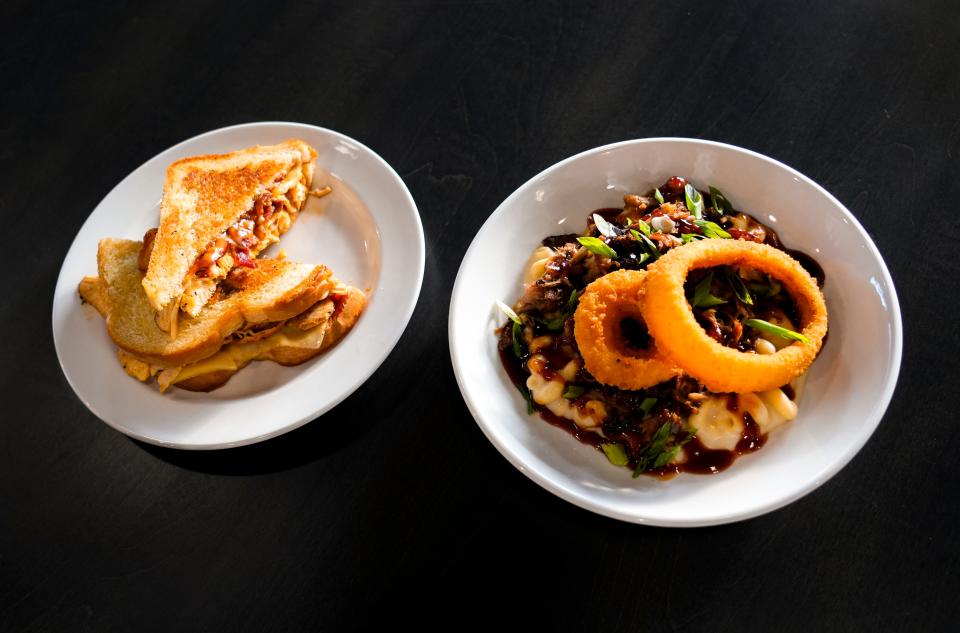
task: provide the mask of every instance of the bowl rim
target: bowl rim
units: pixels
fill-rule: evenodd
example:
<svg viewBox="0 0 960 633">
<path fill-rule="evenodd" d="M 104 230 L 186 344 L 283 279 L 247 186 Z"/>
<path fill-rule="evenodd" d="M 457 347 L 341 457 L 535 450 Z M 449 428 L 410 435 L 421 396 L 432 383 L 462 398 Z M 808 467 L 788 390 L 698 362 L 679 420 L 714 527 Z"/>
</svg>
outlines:
<svg viewBox="0 0 960 633">
<path fill-rule="evenodd" d="M 615 142 L 584 150 L 547 167 L 520 185 L 497 206 L 475 235 L 461 261 L 451 295 L 448 317 L 448 341 L 454 373 L 462 396 L 475 422 L 487 438 L 514 467 L 540 486 L 572 504 L 607 517 L 633 523 L 666 527 L 704 527 L 746 520 L 777 510 L 805 496 L 832 478 L 856 456 L 876 430 L 885 414 L 897 385 L 902 358 L 902 320 L 897 292 L 885 261 L 868 233 L 851 211 L 826 189 L 801 172 L 773 158 L 745 148 L 723 142 L 683 137 L 648 137 Z M 458 347 L 455 343 L 455 316 L 457 300 L 464 287 L 465 265 L 496 218 L 502 216 L 528 188 L 541 179 L 575 162 L 609 151 L 631 146 L 663 142 L 709 147 L 742 154 L 786 171 L 823 195 L 860 234 L 869 252 L 878 264 L 882 279 L 890 297 L 891 347 L 891 368 L 882 392 L 877 399 L 873 417 L 846 450 L 826 468 L 790 494 L 748 510 L 715 515 L 707 519 L 679 519 L 647 518 L 596 502 L 561 484 L 528 465 L 507 443 L 501 440 L 490 425 L 483 421 L 478 407 L 469 396 Z"/>
</svg>

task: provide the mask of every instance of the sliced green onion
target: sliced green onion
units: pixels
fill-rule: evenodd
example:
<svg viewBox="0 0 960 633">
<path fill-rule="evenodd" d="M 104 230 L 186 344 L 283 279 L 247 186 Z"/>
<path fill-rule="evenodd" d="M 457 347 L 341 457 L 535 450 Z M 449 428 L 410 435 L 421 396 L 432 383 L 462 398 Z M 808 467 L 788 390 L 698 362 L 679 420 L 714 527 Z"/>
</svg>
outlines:
<svg viewBox="0 0 960 633">
<path fill-rule="evenodd" d="M 585 388 L 579 385 L 568 384 L 562 394 L 562 397 L 568 399 L 574 399 L 580 396 L 585 392 Z"/>
<path fill-rule="evenodd" d="M 727 271 L 726 279 L 739 300 L 746 305 L 754 305 L 752 297 L 749 291 L 743 281 L 737 273 L 732 270 Z"/>
<path fill-rule="evenodd" d="M 537 321 L 541 323 L 551 331 L 557 331 L 561 329 L 566 321 L 575 311 L 577 305 L 579 292 L 577 289 L 573 289 L 563 309 L 552 319 L 547 319 L 534 317 Z"/>
<path fill-rule="evenodd" d="M 661 467 L 670 461 L 676 455 L 676 451 L 672 449 L 666 449 L 666 443 L 669 438 L 672 425 L 670 422 L 665 422 L 655 433 L 650 443 L 641 454 L 637 461 L 637 465 L 633 474 L 634 478 L 638 477 L 641 473 L 649 469 Z M 668 457 L 662 457 L 665 452 L 669 454 Z"/>
<path fill-rule="evenodd" d="M 514 354 L 518 359 L 522 358 L 524 346 L 522 342 L 522 327 L 519 321 L 515 321 L 512 326 L 512 345 Z"/>
<path fill-rule="evenodd" d="M 690 305 L 695 308 L 700 307 L 709 307 L 726 303 L 726 301 L 713 295 L 710 293 L 713 277 L 713 272 L 711 272 L 701 280 L 695 288 L 693 298 Z"/>
<path fill-rule="evenodd" d="M 719 189 L 718 189 L 710 185 L 709 190 L 713 207 L 722 214 L 729 214 L 734 212 L 732 204 Z"/>
<path fill-rule="evenodd" d="M 630 231 L 634 238 L 645 243 L 651 255 L 654 259 L 658 259 L 660 255 L 660 252 L 656 245 L 646 236 L 635 230 L 631 229 Z M 645 224 L 641 222 L 640 224 L 645 226 Z"/>
<path fill-rule="evenodd" d="M 657 201 L 661 204 L 665 203 L 664 202 L 664 198 L 662 194 L 658 188 L 657 187 L 654 191 L 654 196 Z"/>
<path fill-rule="evenodd" d="M 649 225 L 645 222 L 641 220 L 638 220 L 637 227 L 638 231 L 648 236 L 651 234 L 651 229 Z M 633 231 L 633 229 L 630 230 Z"/>
<path fill-rule="evenodd" d="M 681 238 L 684 243 L 688 243 L 694 241 L 705 239 L 707 239 L 706 236 L 698 234 L 692 233 L 687 233 L 685 234 L 681 234 Z"/>
<path fill-rule="evenodd" d="M 693 186 L 688 183 L 685 187 L 685 201 L 687 209 L 694 214 L 694 215 L 698 220 L 702 219 L 702 215 L 704 207 L 702 195 Z"/>
<path fill-rule="evenodd" d="M 676 445 L 671 448 L 660 453 L 654 460 L 651 468 L 654 469 L 660 468 L 671 462 L 676 456 L 681 446 Z"/>
<path fill-rule="evenodd" d="M 592 217 L 595 225 L 599 232 L 604 236 L 611 239 L 617 237 L 619 234 L 618 229 L 599 214 L 594 213 Z"/>
<path fill-rule="evenodd" d="M 646 397 L 642 402 L 640 407 L 643 412 L 645 416 L 650 415 L 653 408 L 656 404 L 659 399 L 651 397 Z"/>
<path fill-rule="evenodd" d="M 709 238 L 715 238 L 730 239 L 733 237 L 719 225 L 712 221 L 700 220 L 696 220 L 695 224 L 703 230 L 705 236 Z"/>
<path fill-rule="evenodd" d="M 793 331 L 760 319 L 748 319 L 743 323 L 748 326 L 784 338 L 799 341 L 810 345 L 810 339 L 803 335 Z"/>
<path fill-rule="evenodd" d="M 516 324 L 520 324 L 521 320 L 514 310 L 502 302 L 496 299 L 496 303 L 500 310 L 512 321 Z"/>
<path fill-rule="evenodd" d="M 749 285 L 750 289 L 767 297 L 772 297 L 778 294 L 782 289 L 782 287 L 775 279 L 769 278 L 769 284 L 757 283 L 752 283 Z"/>
<path fill-rule="evenodd" d="M 607 244 L 598 238 L 594 237 L 580 237 L 576 240 L 588 250 L 595 254 L 612 259 L 619 257 L 616 251 Z"/>
<path fill-rule="evenodd" d="M 533 413 L 535 410 L 534 402 L 531 393 L 529 389 L 518 385 L 517 387 L 521 394 L 524 398 L 527 404 L 527 411 L 528 415 Z"/>
<path fill-rule="evenodd" d="M 601 447 L 610 463 L 616 466 L 625 466 L 628 464 L 629 460 L 623 445 L 619 443 L 603 443 Z"/>
</svg>

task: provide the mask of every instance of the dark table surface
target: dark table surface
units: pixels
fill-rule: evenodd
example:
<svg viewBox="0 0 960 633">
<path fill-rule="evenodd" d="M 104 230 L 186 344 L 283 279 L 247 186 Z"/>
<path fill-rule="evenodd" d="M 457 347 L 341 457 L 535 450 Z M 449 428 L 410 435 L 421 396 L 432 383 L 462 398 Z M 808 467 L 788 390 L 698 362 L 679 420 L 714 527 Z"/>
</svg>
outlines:
<svg viewBox="0 0 960 633">
<path fill-rule="evenodd" d="M 10 261 L 0 313 L 6 338 L 0 364 L 0 629 L 7 631 L 349 630 L 412 624 L 534 624 L 546 630 L 680 631 L 955 630 L 960 616 L 957 385 L 958 200 L 960 196 L 960 12 L 955 2 L 552 3 L 468 2 L 217 3 L 195 0 L 175 3 L 3 3 L 0 48 L 0 200 Z M 482 435 L 460 397 L 449 361 L 445 327 L 450 293 L 461 256 L 489 213 L 518 185 L 552 163 L 589 147 L 625 139 L 666 135 L 707 138 L 747 147 L 781 160 L 817 180 L 849 207 L 873 236 L 896 281 L 903 312 L 905 346 L 898 390 L 875 436 L 843 471 L 816 491 L 784 509 L 740 524 L 692 530 L 646 528 L 590 514 L 547 493 L 511 466 Z M 428 249 L 422 294 L 411 324 L 382 368 L 352 396 L 317 422 L 260 445 L 223 452 L 185 453 L 140 445 L 99 422 L 74 395 L 59 370 L 50 333 L 51 299 L 60 264 L 77 230 L 101 198 L 132 169 L 172 144 L 212 128 L 259 120 L 299 120 L 341 131 L 373 147 L 401 174 L 420 206 Z"/>
</svg>

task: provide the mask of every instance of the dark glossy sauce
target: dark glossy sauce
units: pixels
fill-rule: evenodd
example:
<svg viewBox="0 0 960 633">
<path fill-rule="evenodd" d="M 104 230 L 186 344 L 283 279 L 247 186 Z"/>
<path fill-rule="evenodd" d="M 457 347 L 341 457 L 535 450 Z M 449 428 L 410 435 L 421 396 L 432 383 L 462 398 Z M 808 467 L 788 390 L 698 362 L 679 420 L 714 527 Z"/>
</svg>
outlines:
<svg viewBox="0 0 960 633">
<path fill-rule="evenodd" d="M 515 355 L 510 344 L 511 338 L 509 332 L 509 328 L 504 327 L 498 333 L 500 340 L 498 347 L 501 363 L 506 371 L 512 383 L 519 388 L 526 389 L 526 384 L 527 372 L 522 360 L 518 359 Z M 506 346 L 504 346 L 504 339 L 506 339 Z"/>
<path fill-rule="evenodd" d="M 664 469 L 664 474 L 685 472 L 696 474 L 716 474 L 731 466 L 738 454 L 734 451 L 707 449 L 695 436 L 684 448 L 687 459 L 683 464 L 673 464 Z"/>
<path fill-rule="evenodd" d="M 742 417 L 744 422 L 744 429 L 741 438 L 733 451 L 706 448 L 695 436 L 684 448 L 687 460 L 681 464 L 672 464 L 652 474 L 667 476 L 683 472 L 695 474 L 716 474 L 731 466 L 737 457 L 758 450 L 765 444 L 767 436 L 761 434 L 759 427 L 749 413 L 744 412 Z M 728 401 L 728 406 L 731 410 L 736 412 L 736 399 L 731 397 Z"/>
<path fill-rule="evenodd" d="M 716 474 L 731 466 L 738 456 L 755 451 L 764 445 L 766 439 L 749 413 L 743 413 L 744 425 L 743 434 L 734 451 L 708 449 L 695 437 L 684 446 L 686 462 L 679 464 L 671 464 L 660 469 L 648 471 L 643 474 L 664 478 L 670 478 L 681 472 L 697 474 Z M 592 431 L 581 429 L 571 420 L 556 415 L 541 405 L 534 403 L 534 409 L 545 422 L 568 433 L 581 443 L 591 446 L 601 452 L 603 443 L 614 441 L 629 444 L 633 452 L 641 448 L 642 438 L 639 433 L 626 432 L 618 433 L 615 438 L 607 439 Z M 497 332 L 501 342 L 498 346 L 501 363 L 513 384 L 523 391 L 527 391 L 526 380 L 529 374 L 524 359 L 518 359 L 512 350 L 510 329 L 505 327 Z M 560 349 L 548 347 L 537 352 L 546 356 L 548 368 L 542 375 L 546 379 L 570 360 Z M 732 411 L 737 411 L 736 397 L 729 395 L 727 405 Z M 634 468 L 636 464 L 632 460 L 628 467 Z"/>
<path fill-rule="evenodd" d="M 759 450 L 767 440 L 750 414 L 743 411 L 744 430 L 734 450 L 710 449 L 704 446 L 696 436 L 682 447 L 687 460 L 681 464 L 671 464 L 659 469 L 648 471 L 643 474 L 664 478 L 670 478 L 681 472 L 696 474 L 716 474 L 730 467 L 738 456 Z M 593 447 L 601 452 L 603 444 L 614 441 L 629 445 L 632 453 L 642 448 L 643 438 L 639 433 L 623 431 L 608 439 L 597 433 L 579 428 L 573 421 L 556 415 L 541 405 L 533 403 L 534 410 L 549 424 L 566 432 L 582 443 Z M 529 393 L 525 382 L 530 373 L 526 366 L 529 355 L 519 358 L 513 353 L 511 328 L 505 326 L 498 331 L 500 360 L 512 383 L 525 393 Z M 784 251 L 799 262 L 822 288 L 825 281 L 825 271 L 810 255 L 798 250 L 785 248 L 774 230 L 761 224 L 767 231 L 766 243 Z M 555 337 L 555 344 L 536 352 L 546 358 L 546 368 L 541 375 L 548 381 L 572 359 L 559 345 L 559 337 Z M 542 243 L 555 248 L 576 240 L 578 233 L 546 237 Z M 613 219 L 624 211 L 620 208 L 598 208 L 588 216 L 588 223 L 592 223 L 594 213 L 606 219 Z M 663 193 L 667 202 L 679 200 L 683 189 L 683 180 L 677 178 L 677 191 L 671 191 L 669 185 Z M 642 337 L 627 324 L 622 333 L 630 343 L 639 344 Z M 681 220 L 680 233 L 700 232 L 695 225 Z M 727 407 L 734 412 L 739 412 L 735 394 L 727 394 Z M 789 384 L 781 387 L 790 400 L 795 400 L 795 390 Z M 629 465 L 632 470 L 637 464 L 632 460 Z M 727 229 L 732 233 L 736 229 Z"/>
<path fill-rule="evenodd" d="M 783 248 L 782 250 L 799 262 L 804 269 L 817 281 L 818 286 L 822 288 L 825 282 L 825 272 L 821 266 L 809 255 L 800 250 Z"/>
<path fill-rule="evenodd" d="M 570 434 L 580 442 L 592 446 L 598 450 L 602 451 L 601 445 L 608 441 L 596 433 L 581 429 L 571 420 L 555 415 L 550 411 L 536 404 L 536 406 L 541 418 L 550 424 L 565 431 Z"/>
</svg>

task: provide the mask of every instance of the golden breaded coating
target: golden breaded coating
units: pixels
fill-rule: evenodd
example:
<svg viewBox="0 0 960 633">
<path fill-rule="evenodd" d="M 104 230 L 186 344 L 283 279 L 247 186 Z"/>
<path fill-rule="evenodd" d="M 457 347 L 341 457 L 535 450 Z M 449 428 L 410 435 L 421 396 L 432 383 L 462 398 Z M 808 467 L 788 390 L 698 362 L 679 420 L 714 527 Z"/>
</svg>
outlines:
<svg viewBox="0 0 960 633">
<path fill-rule="evenodd" d="M 635 390 L 653 386 L 669 379 L 678 373 L 678 368 L 659 353 L 656 341 L 652 341 L 648 350 L 637 350 L 628 347 L 621 331 L 621 322 L 628 317 L 644 323 L 641 307 L 644 297 L 645 272 L 641 271 L 620 270 L 601 277 L 589 285 L 580 299 L 574 318 L 575 325 L 574 332 L 578 347 L 588 371 L 601 383 L 629 390 Z"/>
<path fill-rule="evenodd" d="M 766 245 L 747 241 L 723 239 L 705 239 L 673 249 L 647 268 L 646 288 L 647 298 L 642 311 L 650 333 L 663 353 L 686 372 L 700 381 L 712 392 L 759 392 L 782 386 L 805 371 L 816 357 L 828 328 L 826 304 L 816 282 L 801 264 L 782 251 Z M 748 266 L 772 276 L 781 283 L 796 303 L 800 317 L 803 335 L 809 339 L 809 343 L 797 341 L 770 355 L 744 352 L 722 345 L 710 337 L 696 320 L 684 292 L 684 284 L 690 270 L 722 266 Z"/>
</svg>

